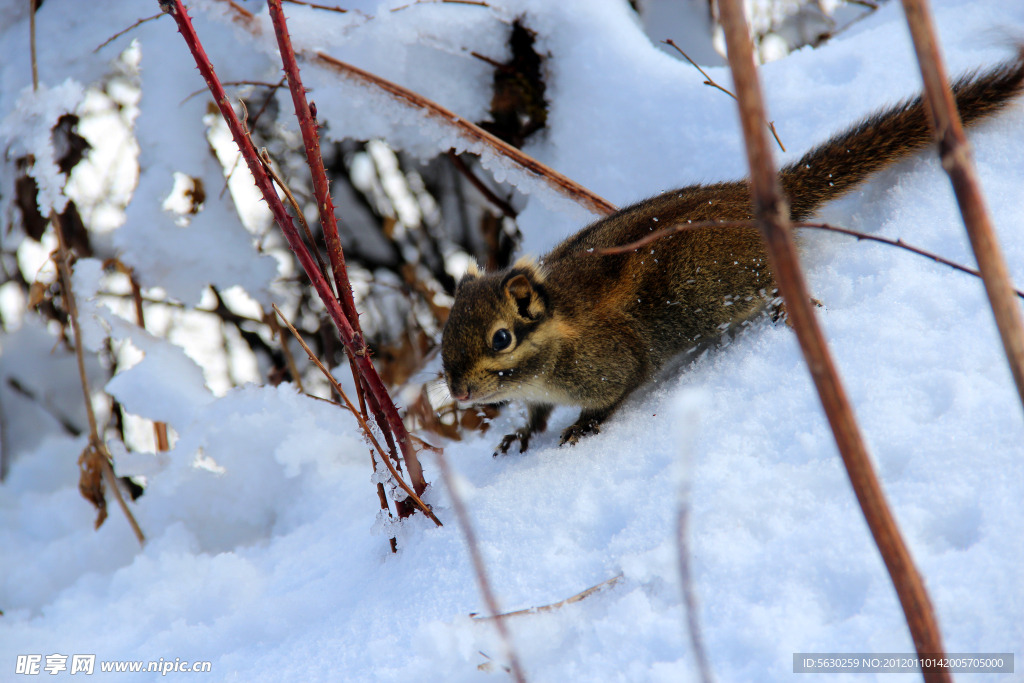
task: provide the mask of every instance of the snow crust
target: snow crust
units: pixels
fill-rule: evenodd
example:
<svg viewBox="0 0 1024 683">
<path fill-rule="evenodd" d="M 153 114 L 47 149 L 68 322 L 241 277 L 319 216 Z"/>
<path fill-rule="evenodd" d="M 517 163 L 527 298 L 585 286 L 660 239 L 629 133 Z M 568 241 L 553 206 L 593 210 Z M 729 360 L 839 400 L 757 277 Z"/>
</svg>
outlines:
<svg viewBox="0 0 1024 683">
<path fill-rule="evenodd" d="M 96 653 L 98 660 L 210 660 L 215 681 L 487 681 L 505 674 L 479 669 L 502 651 L 491 626 L 467 617 L 484 609 L 447 494 L 435 483 L 426 496 L 446 526 L 438 529 L 420 515 L 395 528 L 400 552 L 391 556 L 378 513 L 369 455 L 352 417 L 289 388 L 246 386 L 215 399 L 180 348 L 143 334 L 91 303 L 100 264 L 82 261 L 75 279 L 93 343 L 105 333 L 131 341 L 146 357 L 106 386 L 135 413 L 168 421 L 180 438 L 165 460 L 123 463 L 123 473 L 147 473 L 149 487 L 133 509 L 149 540 L 141 551 L 118 510 L 94 533 L 92 508 L 78 493 L 76 460 L 85 439 L 47 439 L 17 461 L 0 490 L 0 668 L 9 672 L 18 654 Z M 509 623 L 530 681 L 675 681 L 696 679 L 679 594 L 674 526 L 681 481 L 689 493 L 692 564 L 710 662 L 719 681 L 791 680 L 793 652 L 912 652 L 912 645 L 891 584 L 858 509 L 791 331 L 762 322 L 631 401 L 595 436 L 570 449 L 557 449 L 557 433 L 576 417 L 569 409 L 555 412 L 551 430 L 523 457 L 489 458 L 497 439 L 518 423 L 515 414 L 500 418 L 486 435 L 445 447 L 461 480 L 494 588 L 506 610 L 554 603 L 621 573 L 615 586 L 557 611 L 515 617 Z M 892 507 L 929 589 L 950 652 L 1018 652 L 1024 644 L 1024 514 L 1024 422 L 980 282 L 906 253 L 829 236 L 805 235 L 803 241 L 809 284 L 825 305 L 820 315 Z M 652 46 L 624 2 L 511 0 L 491 7 L 417 5 L 393 14 L 366 1 L 341 18 L 288 6 L 296 46 L 325 51 L 408 86 L 475 121 L 487 110 L 488 70 L 462 47 L 502 60 L 509 17 L 524 16 L 547 60 L 549 128 L 527 151 L 619 205 L 686 183 L 741 177 L 746 172 L 733 101 L 702 84 L 698 73 Z M 215 200 L 223 173 L 206 149 L 180 141 L 204 134 L 202 98 L 179 104 L 201 81 L 167 18 L 137 28 L 143 52 L 143 112 L 138 118 L 141 176 L 126 224 L 113 233 L 124 259 L 175 297 L 194 303 L 202 283 L 239 284 L 258 299 L 277 272 L 257 257 L 236 214 Z M 902 16 L 894 2 L 818 50 L 801 50 L 761 70 L 772 118 L 788 150 L 780 164 L 878 107 L 915 92 L 920 83 Z M 932 153 L 899 164 L 822 213 L 829 221 L 903 239 L 965 263 L 974 263 L 947 181 Z M 333 137 L 382 135 L 395 145 L 426 156 L 463 143 L 447 129 L 307 65 L 303 73 Z M 986 195 L 1015 281 L 1024 284 L 1024 110 L 1019 104 L 971 134 Z M 1007 37 L 1024 33 L 1024 7 L 1016 0 L 943 0 L 933 4 L 951 73 L 1007 58 Z M 98 0 L 87 20 L 48 1 L 39 13 L 40 25 L 62 40 L 44 43 L 43 82 L 89 82 L 102 74 L 101 63 L 81 58 L 113 31 L 138 19 L 138 4 Z M 196 25 L 223 80 L 274 76 L 273 47 L 258 5 L 249 3 L 264 33 L 225 28 L 226 2 L 200 4 Z M 531 200 L 519 221 L 529 251 L 541 252 L 580 226 L 579 217 Z M 183 229 L 161 207 L 176 170 L 205 179 L 208 205 Z M 24 128 L 25 59 L 0 66 L 0 115 Z M 28 324 L 2 348 L 3 371 L 40 350 Z M 27 55 L 23 17 L 0 40 L 5 54 Z M 859 675 L 856 680 L 917 681 L 917 675 Z M 440 482 L 434 461 L 424 453 L 426 479 Z M 522 175 L 509 169 L 505 180 L 529 188 Z M 720 67 L 708 73 L 725 85 L 729 74 Z"/>
</svg>

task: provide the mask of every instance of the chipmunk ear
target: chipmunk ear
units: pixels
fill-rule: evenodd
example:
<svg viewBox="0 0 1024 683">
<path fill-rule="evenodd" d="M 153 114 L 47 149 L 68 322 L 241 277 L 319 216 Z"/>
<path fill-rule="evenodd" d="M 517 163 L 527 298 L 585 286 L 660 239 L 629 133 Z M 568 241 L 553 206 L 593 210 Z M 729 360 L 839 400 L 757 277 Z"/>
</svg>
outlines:
<svg viewBox="0 0 1024 683">
<path fill-rule="evenodd" d="M 475 261 L 470 263 L 466 271 L 459 280 L 456 285 L 456 294 L 464 284 L 476 279 L 480 276 L 480 271 L 478 266 Z"/>
<path fill-rule="evenodd" d="M 515 302 L 520 316 L 528 320 L 537 320 L 545 311 L 545 306 L 542 294 L 526 275 L 521 272 L 510 277 L 505 284 L 505 290 L 510 298 Z"/>
</svg>

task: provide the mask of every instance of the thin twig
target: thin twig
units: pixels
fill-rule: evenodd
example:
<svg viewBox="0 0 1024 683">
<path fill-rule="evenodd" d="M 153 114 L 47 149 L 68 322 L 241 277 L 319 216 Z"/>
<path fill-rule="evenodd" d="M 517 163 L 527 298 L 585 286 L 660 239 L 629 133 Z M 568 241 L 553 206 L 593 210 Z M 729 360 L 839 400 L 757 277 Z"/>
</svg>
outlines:
<svg viewBox="0 0 1024 683">
<path fill-rule="evenodd" d="M 688 528 L 689 506 L 685 498 L 680 502 L 677 519 L 677 534 L 679 570 L 683 597 L 686 609 L 688 630 L 699 673 L 701 677 L 702 683 L 713 683 L 712 671 L 709 663 L 701 634 L 698 605 L 692 583 L 688 542 Z"/>
<path fill-rule="evenodd" d="M 252 127 L 254 130 L 260 118 L 273 99 L 275 92 L 283 86 L 287 79 L 286 75 L 276 84 L 270 89 L 260 108 L 252 118 Z"/>
<path fill-rule="evenodd" d="M 265 312 L 264 315 L 264 320 L 271 329 L 272 335 L 276 337 L 280 343 L 287 367 L 292 376 L 298 390 L 303 394 L 307 393 L 303 386 L 297 364 L 291 351 L 286 338 L 284 337 L 276 316 Z"/>
<path fill-rule="evenodd" d="M 663 43 L 671 46 L 675 49 L 693 66 L 705 77 L 704 84 L 720 90 L 731 97 L 736 100 L 736 96 L 730 91 L 716 82 L 695 62 L 671 39 L 666 39 Z M 787 152 L 777 133 L 773 122 L 764 119 L 765 123 L 769 129 L 780 148 L 783 153 Z"/>
<path fill-rule="evenodd" d="M 799 259 L 789 224 L 789 209 L 781 194 L 781 186 L 763 126 L 764 107 L 742 0 L 720 0 L 719 7 L 728 49 L 728 57 L 736 88 L 750 174 L 750 190 L 755 214 L 768 252 L 771 268 L 834 435 L 836 443 L 862 511 L 897 592 L 917 651 L 922 656 L 943 658 L 942 638 L 928 594 L 892 515 L 873 467 L 851 407 L 812 307 L 810 295 L 799 264 Z M 950 680 L 948 671 L 924 671 L 927 683 Z"/>
<path fill-rule="evenodd" d="M 34 402 L 58 422 L 67 434 L 75 438 L 81 435 L 82 430 L 76 423 L 58 409 L 46 395 L 39 396 L 23 385 L 14 376 L 9 376 L 6 383 L 8 387 L 17 393 Z"/>
<path fill-rule="evenodd" d="M 99 436 L 85 364 L 77 307 L 71 284 L 69 253 L 61 224 L 56 210 L 51 210 L 50 220 L 58 239 L 58 268 L 60 272 L 62 293 L 74 336 L 74 345 L 89 426 L 89 438 L 92 449 L 96 452 L 116 498 L 140 544 L 144 546 L 145 536 L 124 500 L 116 481 L 110 461 L 111 457 Z"/>
<path fill-rule="evenodd" d="M 449 494 L 456 515 L 465 537 L 480 589 L 502 641 L 512 674 L 517 683 L 525 683 L 525 678 L 509 632 L 495 596 L 490 585 L 482 555 L 479 549 L 474 530 L 443 453 L 439 452 L 436 457 L 442 477 Z"/>
<path fill-rule="evenodd" d="M 36 22 L 37 0 L 30 0 L 30 43 L 31 63 L 33 91 L 38 91 L 39 83 L 37 58 L 36 35 Z"/>
<path fill-rule="evenodd" d="M 867 7 L 873 10 L 879 10 L 879 4 L 873 0 L 846 0 L 846 2 Z"/>
<path fill-rule="evenodd" d="M 109 38 L 96 48 L 93 50 L 93 54 L 97 53 L 104 47 L 108 45 L 118 38 L 131 31 L 143 24 L 150 21 L 161 18 L 165 13 L 161 12 L 157 14 L 146 18 L 140 19 L 130 26 L 115 34 Z"/>
<path fill-rule="evenodd" d="M 396 99 L 423 111 L 434 120 L 456 128 L 464 136 L 485 145 L 498 154 L 509 159 L 531 174 L 543 180 L 558 193 L 578 203 L 596 215 L 607 215 L 617 210 L 614 205 L 561 174 L 447 109 L 412 91 L 318 51 L 313 60 L 341 75 L 362 83 L 381 89 Z"/>
<path fill-rule="evenodd" d="M 284 193 L 292 207 L 293 211 L 301 226 L 322 274 L 329 284 L 331 283 L 326 265 L 323 260 L 303 212 L 293 194 L 281 178 L 274 170 L 270 156 L 265 147 L 260 150 L 260 158 L 264 163 L 264 167 Z"/>
<path fill-rule="evenodd" d="M 133 271 L 118 259 L 114 259 L 117 268 L 129 278 L 136 314 L 138 326 L 142 329 L 146 329 L 143 301 L 140 285 L 134 276 Z M 165 452 L 170 450 L 167 426 L 165 422 L 154 420 L 153 425 L 156 448 L 157 452 Z"/>
<path fill-rule="evenodd" d="M 450 160 L 457 170 L 487 199 L 506 216 L 513 219 L 517 218 L 517 212 L 513 209 L 509 203 L 499 197 L 478 178 L 459 156 L 454 149 L 450 149 L 447 154 Z"/>
<path fill-rule="evenodd" d="M 804 222 L 791 224 L 790 228 L 822 230 L 851 236 L 859 240 L 866 240 L 897 247 L 979 278 L 982 276 L 979 271 L 907 243 L 900 238 L 894 239 L 882 236 L 873 235 L 825 223 Z M 756 221 L 704 221 L 704 222 L 681 224 L 653 232 L 632 243 L 613 247 L 598 248 L 582 253 L 593 256 L 616 255 L 630 252 L 645 246 L 657 240 L 677 233 L 700 229 L 757 228 Z M 1024 299 L 1024 290 L 1012 289 L 1017 296 Z"/>
<path fill-rule="evenodd" d="M 8 427 L 7 416 L 1 399 L 0 401 L 0 483 L 3 483 L 9 470 L 9 454 Z"/>
<path fill-rule="evenodd" d="M 282 78 L 280 82 L 276 84 L 262 81 L 244 80 L 223 82 L 222 85 L 226 87 L 233 87 L 249 85 L 250 86 L 271 88 L 271 94 L 283 85 L 285 78 Z M 187 103 L 190 99 L 209 91 L 206 87 L 203 89 L 199 89 L 191 93 L 179 103 L 179 106 Z"/>
<path fill-rule="evenodd" d="M 278 308 L 274 305 L 275 314 L 266 314 L 266 318 L 276 331 L 293 368 L 295 364 L 277 321 L 278 315 L 284 321 L 293 335 L 297 338 L 309 357 L 314 360 L 330 383 L 334 391 L 343 399 L 344 403 L 327 402 L 346 408 L 355 415 L 373 444 L 386 464 L 389 463 L 387 456 L 373 437 L 365 421 L 365 407 L 362 414 L 358 414 L 342 389 L 328 369 L 320 363 L 311 350 L 304 342 L 298 332 L 287 320 Z M 394 518 L 388 504 L 386 492 L 382 482 L 378 482 L 376 487 L 381 510 L 387 513 L 389 518 Z M 397 541 L 396 537 L 390 537 L 389 542 L 392 553 L 397 553 Z M 371 465 L 375 474 L 377 470 L 377 460 L 371 451 Z M 297 369 L 293 369 L 293 374 L 297 376 Z M 358 383 L 358 375 L 354 375 L 354 379 Z M 326 400 L 314 396 L 310 396 L 319 400 Z M 396 471 L 389 469 L 394 476 Z M 399 476 L 395 481 L 402 481 Z"/>
<path fill-rule="evenodd" d="M 302 0 L 282 0 L 291 4 L 307 6 L 316 9 L 331 11 L 341 13 L 348 13 L 350 10 L 345 9 L 335 6 L 322 5 Z"/>
<path fill-rule="evenodd" d="M 287 77 L 283 77 L 277 84 L 267 84 L 270 88 L 260 108 L 252 118 L 252 128 L 255 128 L 260 118 L 272 100 L 276 91 L 285 83 Z M 225 177 L 225 181 L 221 191 L 218 197 L 223 198 L 224 194 L 229 189 L 229 184 L 242 158 L 241 153 L 236 158 L 229 173 Z M 246 114 L 246 128 L 247 134 L 249 129 L 248 120 L 248 115 Z M 241 104 L 245 108 L 244 100 L 240 100 Z"/>
<path fill-rule="evenodd" d="M 235 0 L 227 0 L 228 3 L 236 12 L 247 20 L 254 20 L 254 15 L 250 12 L 235 2 Z"/>
<path fill-rule="evenodd" d="M 485 7 L 489 7 L 491 6 L 481 0 L 417 0 L 415 2 L 389 10 L 392 12 L 397 12 L 411 7 L 415 5 L 424 4 L 458 4 L 471 5 Z"/>
<path fill-rule="evenodd" d="M 388 468 L 395 481 L 428 517 L 438 526 L 442 526 L 440 521 L 431 510 L 404 481 L 394 467 L 363 417 L 351 402 L 338 382 L 304 341 L 296 329 L 287 319 L 276 305 L 272 304 L 274 310 L 292 333 L 306 352 L 312 362 L 315 363 L 342 399 L 346 408 L 354 415 L 368 438 Z"/>
<path fill-rule="evenodd" d="M 1024 407 L 1024 324 L 1018 303 L 1014 300 L 1008 269 L 986 207 L 980 183 L 941 56 L 931 14 L 927 0 L 903 0 L 903 5 L 914 44 L 925 88 L 925 100 L 938 144 L 941 163 L 950 178 L 993 312 L 1018 393 Z"/>
<path fill-rule="evenodd" d="M 551 604 L 505 613 L 498 615 L 502 618 L 555 611 L 567 605 L 578 602 L 604 589 L 615 585 L 623 576 L 621 572 L 611 578 L 588 588 L 566 599 Z M 491 620 L 495 618 L 494 616 L 486 616 L 471 612 L 470 617 L 476 620 Z"/>
<path fill-rule="evenodd" d="M 499 70 L 508 72 L 515 71 L 508 64 L 504 64 L 486 56 L 474 51 L 470 51 L 470 55 L 482 61 Z"/>
</svg>

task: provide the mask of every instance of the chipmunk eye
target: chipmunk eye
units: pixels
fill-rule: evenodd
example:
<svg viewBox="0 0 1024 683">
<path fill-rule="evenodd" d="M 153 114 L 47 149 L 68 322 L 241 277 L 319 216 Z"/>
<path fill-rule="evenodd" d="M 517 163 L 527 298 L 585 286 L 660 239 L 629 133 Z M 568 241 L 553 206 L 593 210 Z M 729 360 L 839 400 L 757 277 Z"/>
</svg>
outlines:
<svg viewBox="0 0 1024 683">
<path fill-rule="evenodd" d="M 500 351 L 508 347 L 512 341 L 511 333 L 506 329 L 499 329 L 494 335 L 492 341 L 492 348 L 496 351 Z"/>
</svg>

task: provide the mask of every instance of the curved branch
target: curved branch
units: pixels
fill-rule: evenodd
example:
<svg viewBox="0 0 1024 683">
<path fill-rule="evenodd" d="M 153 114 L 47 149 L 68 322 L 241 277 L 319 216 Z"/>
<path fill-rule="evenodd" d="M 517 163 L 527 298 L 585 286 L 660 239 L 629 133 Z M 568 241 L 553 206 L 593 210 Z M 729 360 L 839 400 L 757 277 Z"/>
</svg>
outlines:
<svg viewBox="0 0 1024 683">
<path fill-rule="evenodd" d="M 347 78 L 379 89 L 408 105 L 423 111 L 433 120 L 455 128 L 465 137 L 483 144 L 496 153 L 509 159 L 531 174 L 543 180 L 558 193 L 580 204 L 596 215 L 609 215 L 617 210 L 616 206 L 570 179 L 440 105 L 412 91 L 373 74 L 341 61 L 322 52 L 317 52 L 313 61 Z"/>
<path fill-rule="evenodd" d="M 826 223 L 804 222 L 791 224 L 791 228 L 822 230 L 847 235 L 860 240 L 871 241 L 896 247 L 924 257 L 962 272 L 981 278 L 981 273 L 977 270 L 950 260 L 931 252 L 904 242 L 900 237 L 895 239 L 861 232 Z M 585 253 L 592 256 L 617 255 L 636 250 L 657 240 L 681 232 L 701 229 L 718 228 L 757 228 L 755 221 L 708 221 L 674 226 L 653 232 L 634 242 L 614 247 L 601 248 Z M 1024 291 L 1015 288 L 1011 291 L 1024 300 Z"/>
</svg>

